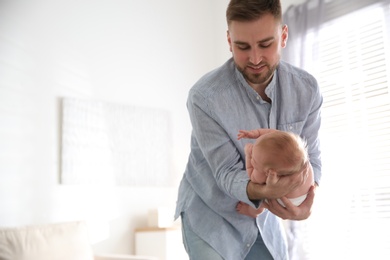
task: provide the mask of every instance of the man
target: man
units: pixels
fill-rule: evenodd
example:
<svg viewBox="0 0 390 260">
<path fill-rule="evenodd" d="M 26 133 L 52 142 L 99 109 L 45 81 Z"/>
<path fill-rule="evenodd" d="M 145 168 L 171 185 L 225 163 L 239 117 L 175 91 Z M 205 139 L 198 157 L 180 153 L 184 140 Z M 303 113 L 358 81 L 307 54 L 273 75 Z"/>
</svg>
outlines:
<svg viewBox="0 0 390 260">
<path fill-rule="evenodd" d="M 293 132 L 307 140 L 310 162 L 313 168 L 315 183 L 319 183 L 321 175 L 321 166 L 318 133 L 320 125 L 320 111 L 322 99 L 316 80 L 306 72 L 280 61 L 282 48 L 286 46 L 288 35 L 288 27 L 282 24 L 280 1 L 264 0 L 231 0 L 226 11 L 228 27 L 227 38 L 233 57 L 220 67 L 206 74 L 190 89 L 187 105 L 193 129 L 191 139 L 191 151 L 186 169 L 180 185 L 175 218 L 182 216 L 183 241 L 189 256 L 192 260 L 288 259 L 287 247 L 282 226 L 279 218 L 301 220 L 309 217 L 314 197 L 314 186 L 310 189 L 306 200 L 299 206 L 295 206 L 284 196 L 306 181 L 307 176 L 302 173 L 279 178 L 276 174 L 270 174 L 265 184 L 256 184 L 250 181 L 245 169 L 245 156 L 244 147 L 248 140 L 237 140 L 237 132 L 242 129 L 270 128 Z M 261 203 L 267 210 L 254 219 L 236 212 L 235 208 L 239 200 L 257 208 Z M 281 198 L 286 207 L 282 207 L 275 199 Z"/>
</svg>

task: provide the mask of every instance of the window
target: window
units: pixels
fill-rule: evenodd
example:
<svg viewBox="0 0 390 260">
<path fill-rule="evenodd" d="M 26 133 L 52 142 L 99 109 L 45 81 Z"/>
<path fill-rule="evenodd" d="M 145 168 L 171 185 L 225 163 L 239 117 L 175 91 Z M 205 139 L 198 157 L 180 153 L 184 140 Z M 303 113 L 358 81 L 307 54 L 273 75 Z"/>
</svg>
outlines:
<svg viewBox="0 0 390 260">
<path fill-rule="evenodd" d="M 309 33 L 306 38 L 306 45 L 311 47 L 305 51 L 314 53 L 316 62 L 310 56 L 306 62 L 308 70 L 316 76 L 324 98 L 322 113 L 322 128 L 320 133 L 323 158 L 323 172 L 322 183 L 318 190 L 312 216 L 306 221 L 303 248 L 306 259 L 387 259 L 390 255 L 390 95 L 389 91 L 390 73 L 390 4 L 378 3 L 327 21 L 317 33 Z M 316 45 L 313 39 L 318 39 Z"/>
</svg>

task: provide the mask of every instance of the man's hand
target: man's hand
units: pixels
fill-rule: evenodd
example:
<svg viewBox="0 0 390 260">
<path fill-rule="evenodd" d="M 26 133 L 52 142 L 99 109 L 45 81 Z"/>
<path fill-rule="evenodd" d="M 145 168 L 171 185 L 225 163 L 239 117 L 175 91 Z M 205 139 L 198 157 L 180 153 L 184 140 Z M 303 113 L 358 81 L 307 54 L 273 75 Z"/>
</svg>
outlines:
<svg viewBox="0 0 390 260">
<path fill-rule="evenodd" d="M 303 171 L 295 173 L 291 175 L 285 176 L 278 176 L 277 172 L 273 171 L 269 171 L 266 181 L 265 191 L 267 195 L 266 198 L 271 199 L 280 198 L 291 192 L 300 186 L 304 184 L 307 179 L 308 175 L 308 171 Z"/>
<path fill-rule="evenodd" d="M 308 176 L 308 171 L 303 171 L 295 173 L 291 175 L 279 177 L 277 173 L 272 170 L 268 175 L 267 179 L 265 184 L 257 184 L 249 181 L 247 189 L 248 198 L 252 200 L 273 199 L 284 197 L 287 194 L 294 190 L 305 182 Z"/>
<path fill-rule="evenodd" d="M 283 219 L 298 220 L 303 220 L 308 218 L 311 214 L 311 209 L 313 204 L 315 193 L 315 186 L 313 185 L 310 189 L 305 200 L 301 205 L 297 206 L 293 205 L 290 200 L 285 197 L 280 198 L 286 207 L 284 207 L 275 199 L 263 201 L 262 206 L 266 208 L 275 215 Z"/>
</svg>

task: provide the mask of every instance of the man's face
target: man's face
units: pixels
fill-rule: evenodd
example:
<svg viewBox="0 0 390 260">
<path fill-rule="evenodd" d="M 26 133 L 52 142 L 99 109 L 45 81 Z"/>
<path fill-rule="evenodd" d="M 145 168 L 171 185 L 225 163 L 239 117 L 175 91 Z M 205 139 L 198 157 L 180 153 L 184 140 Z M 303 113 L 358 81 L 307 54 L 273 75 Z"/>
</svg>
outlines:
<svg viewBox="0 0 390 260">
<path fill-rule="evenodd" d="M 282 26 L 279 21 L 274 18 L 271 14 L 266 14 L 256 21 L 246 22 L 232 21 L 229 26 L 228 33 L 228 40 L 235 64 L 246 80 L 250 85 L 256 89 L 259 87 L 265 87 L 270 81 L 276 68 L 279 63 L 281 54 L 281 49 L 285 47 L 288 35 L 288 31 L 287 26 Z"/>
</svg>

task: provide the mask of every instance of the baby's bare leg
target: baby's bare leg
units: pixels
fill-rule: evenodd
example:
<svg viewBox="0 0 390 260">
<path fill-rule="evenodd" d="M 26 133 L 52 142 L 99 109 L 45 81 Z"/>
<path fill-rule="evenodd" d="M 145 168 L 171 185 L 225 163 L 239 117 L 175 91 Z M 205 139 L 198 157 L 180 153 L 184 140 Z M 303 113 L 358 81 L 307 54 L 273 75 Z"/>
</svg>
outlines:
<svg viewBox="0 0 390 260">
<path fill-rule="evenodd" d="M 246 215 L 250 217 L 255 218 L 264 211 L 264 209 L 263 207 L 257 208 L 259 209 L 254 208 L 249 205 L 245 203 L 240 201 L 237 205 L 236 208 L 237 212 L 238 212 L 241 214 Z"/>
</svg>

